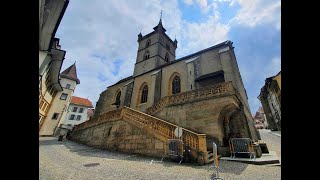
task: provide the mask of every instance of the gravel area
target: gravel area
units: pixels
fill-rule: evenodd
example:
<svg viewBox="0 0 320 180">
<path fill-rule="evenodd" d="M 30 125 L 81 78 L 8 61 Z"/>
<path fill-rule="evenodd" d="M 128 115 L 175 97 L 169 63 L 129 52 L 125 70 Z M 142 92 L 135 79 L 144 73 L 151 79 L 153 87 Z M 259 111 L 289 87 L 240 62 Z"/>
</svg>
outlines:
<svg viewBox="0 0 320 180">
<path fill-rule="evenodd" d="M 41 137 L 39 140 L 39 175 L 41 180 L 94 180 L 99 179 L 108 180 L 114 179 L 119 180 L 123 179 L 156 180 L 168 180 L 172 179 L 177 180 L 205 180 L 207 175 L 207 170 L 210 165 L 202 166 L 196 166 L 191 164 L 185 163 L 180 164 L 166 160 L 161 163 L 160 158 L 146 157 L 135 155 L 109 151 L 92 148 L 87 146 L 70 141 L 57 142 L 57 138 L 47 137 Z M 266 180 L 281 179 L 281 166 L 259 165 L 252 165 L 243 163 L 221 160 L 219 165 L 223 172 L 219 175 L 226 180 L 230 179 L 257 180 L 264 179 Z M 262 139 L 269 143 L 268 141 L 280 141 L 281 137 L 273 138 L 268 131 L 261 133 Z M 272 148 L 278 148 L 280 143 L 273 142 Z"/>
</svg>

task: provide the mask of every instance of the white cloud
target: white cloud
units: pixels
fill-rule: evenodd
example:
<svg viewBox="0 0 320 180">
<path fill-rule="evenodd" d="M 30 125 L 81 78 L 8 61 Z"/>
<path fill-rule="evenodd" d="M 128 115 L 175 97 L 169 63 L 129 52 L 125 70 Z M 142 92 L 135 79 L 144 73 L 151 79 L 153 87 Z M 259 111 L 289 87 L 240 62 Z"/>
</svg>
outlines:
<svg viewBox="0 0 320 180">
<path fill-rule="evenodd" d="M 67 51 L 66 58 L 62 70 L 68 67 L 76 60 L 77 62 L 78 76 L 81 82 L 75 91 L 75 95 L 83 97 L 88 97 L 95 104 L 98 99 L 101 92 L 114 83 L 133 74 L 133 70 L 138 47 L 137 36 L 142 28 L 142 34 L 145 35 L 153 31 L 153 27 L 159 22 L 160 10 L 163 10 L 162 22 L 169 37 L 178 39 L 177 58 L 185 56 L 229 39 L 228 34 L 230 30 L 230 26 L 220 22 L 220 14 L 218 6 L 218 2 L 212 1 L 209 4 L 207 0 L 183 1 L 187 4 L 190 3 L 199 5 L 203 11 L 213 12 L 204 22 L 198 23 L 185 21 L 182 17 L 182 13 L 179 7 L 177 0 L 170 0 L 160 1 L 156 0 L 144 1 L 131 1 L 127 0 L 119 1 L 113 0 L 109 1 L 99 0 L 93 1 L 74 1 L 70 2 L 60 25 L 56 36 L 60 39 L 60 43 L 63 49 Z M 240 12 L 239 17 L 244 17 Z M 118 67 L 114 64 L 118 62 Z M 112 73 L 118 71 L 120 73 Z"/>
<path fill-rule="evenodd" d="M 193 1 L 191 0 L 184 0 L 184 3 L 188 5 L 192 5 L 193 3 Z"/>
<path fill-rule="evenodd" d="M 234 6 L 237 2 L 239 4 L 240 8 L 240 9 L 235 17 L 231 20 L 230 19 L 230 23 L 236 23 L 246 25 L 252 27 L 256 26 L 256 25 L 269 23 L 274 24 L 275 28 L 277 28 L 277 30 L 280 30 L 281 26 L 281 1 L 279 0 L 267 0 L 269 1 L 261 0 L 233 0 L 230 2 L 230 6 Z"/>
<path fill-rule="evenodd" d="M 206 0 L 196 0 L 196 1 L 201 8 L 207 8 L 208 4 L 208 1 Z"/>
<path fill-rule="evenodd" d="M 188 42 L 185 44 L 180 48 L 181 50 L 180 54 L 188 55 L 188 54 L 207 48 L 223 41 L 228 40 L 228 33 L 230 28 L 226 25 L 222 24 L 218 21 L 212 16 L 206 22 L 200 23 L 185 23 L 185 27 L 186 27 L 185 31 L 183 33 L 184 39 Z"/>
</svg>

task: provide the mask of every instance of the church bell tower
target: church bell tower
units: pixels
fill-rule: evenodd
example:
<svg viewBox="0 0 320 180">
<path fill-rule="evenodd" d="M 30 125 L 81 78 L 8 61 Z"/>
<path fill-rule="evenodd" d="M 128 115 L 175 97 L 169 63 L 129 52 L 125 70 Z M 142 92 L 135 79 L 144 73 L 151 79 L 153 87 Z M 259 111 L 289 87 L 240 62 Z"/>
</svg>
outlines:
<svg viewBox="0 0 320 180">
<path fill-rule="evenodd" d="M 144 73 L 150 71 L 170 62 L 175 60 L 175 51 L 177 47 L 177 40 L 172 41 L 165 32 L 166 30 L 162 24 L 162 16 L 160 20 L 157 26 L 153 27 L 154 31 L 142 37 L 141 31 L 138 37 L 138 42 L 139 44 L 137 54 L 136 62 L 133 75 L 134 77 Z M 161 11 L 161 17 L 162 13 Z"/>
</svg>

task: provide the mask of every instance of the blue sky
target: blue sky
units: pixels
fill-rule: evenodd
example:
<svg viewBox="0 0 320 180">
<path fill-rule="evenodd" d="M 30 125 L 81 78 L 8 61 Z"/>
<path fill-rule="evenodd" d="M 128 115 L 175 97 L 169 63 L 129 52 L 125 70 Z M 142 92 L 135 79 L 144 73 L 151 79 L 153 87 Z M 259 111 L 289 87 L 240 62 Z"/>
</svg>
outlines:
<svg viewBox="0 0 320 180">
<path fill-rule="evenodd" d="M 138 46 L 137 36 L 140 32 L 145 35 L 153 31 L 153 27 L 158 24 L 161 9 L 163 11 L 162 20 L 164 26 L 169 37 L 178 39 L 177 59 L 227 40 L 233 41 L 234 49 L 242 78 L 247 92 L 251 112 L 255 113 L 261 104 L 257 98 L 266 78 L 277 74 L 281 69 L 281 0 L 154 0 L 108 0 L 72 1 L 69 4 L 56 34 L 60 40 L 61 48 L 67 51 L 62 70 L 66 69 L 76 61 L 77 71 L 81 84 L 77 86 L 74 96 L 89 97 L 95 106 L 101 92 L 114 83 L 133 74 L 133 70 Z"/>
</svg>

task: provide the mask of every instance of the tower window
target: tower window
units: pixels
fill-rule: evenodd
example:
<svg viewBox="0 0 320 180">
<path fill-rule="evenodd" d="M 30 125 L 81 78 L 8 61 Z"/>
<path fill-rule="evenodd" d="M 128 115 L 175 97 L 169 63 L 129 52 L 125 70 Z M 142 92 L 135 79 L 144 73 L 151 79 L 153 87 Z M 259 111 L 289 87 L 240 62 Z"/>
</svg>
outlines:
<svg viewBox="0 0 320 180">
<path fill-rule="evenodd" d="M 151 40 L 149 38 L 146 43 L 146 47 L 149 47 L 151 43 Z"/>
<path fill-rule="evenodd" d="M 148 50 L 145 52 L 144 59 L 145 60 L 150 58 L 150 54 Z"/>
<path fill-rule="evenodd" d="M 180 88 L 181 90 L 180 85 L 180 77 L 179 76 L 175 76 L 172 81 L 172 94 L 175 94 L 180 93 Z"/>
<path fill-rule="evenodd" d="M 148 86 L 146 85 L 144 85 L 143 89 L 142 87 L 141 97 L 141 101 L 139 102 L 143 103 L 147 102 L 148 94 Z"/>
<path fill-rule="evenodd" d="M 169 62 L 170 58 L 169 60 L 169 54 L 167 52 L 165 56 L 165 61 L 168 62 Z"/>
<path fill-rule="evenodd" d="M 166 46 L 166 47 L 170 52 L 170 47 L 167 43 Z"/>
</svg>

